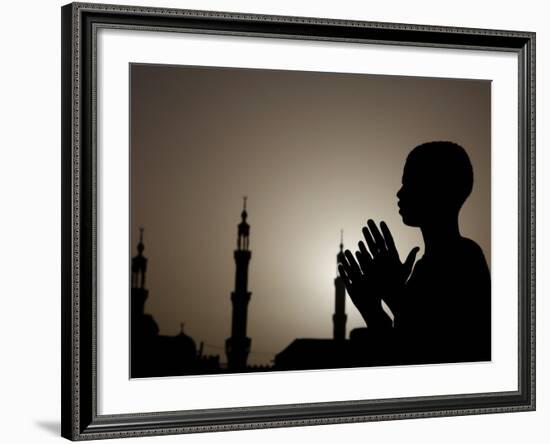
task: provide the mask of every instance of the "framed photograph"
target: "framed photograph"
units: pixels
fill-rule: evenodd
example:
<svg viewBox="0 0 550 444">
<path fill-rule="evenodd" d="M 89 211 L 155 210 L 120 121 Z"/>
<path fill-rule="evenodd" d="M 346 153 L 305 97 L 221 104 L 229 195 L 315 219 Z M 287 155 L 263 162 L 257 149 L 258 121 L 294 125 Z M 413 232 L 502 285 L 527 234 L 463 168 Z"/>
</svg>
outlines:
<svg viewBox="0 0 550 444">
<path fill-rule="evenodd" d="M 74 3 L 62 7 L 62 436 L 77 440 L 535 410 L 535 34 L 526 32 Z"/>
</svg>

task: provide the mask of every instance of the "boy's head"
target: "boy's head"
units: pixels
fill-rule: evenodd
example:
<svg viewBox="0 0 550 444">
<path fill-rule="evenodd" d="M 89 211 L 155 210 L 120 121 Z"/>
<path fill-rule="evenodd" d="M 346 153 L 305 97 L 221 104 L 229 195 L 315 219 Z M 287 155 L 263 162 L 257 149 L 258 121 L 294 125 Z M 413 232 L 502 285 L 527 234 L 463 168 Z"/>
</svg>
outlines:
<svg viewBox="0 0 550 444">
<path fill-rule="evenodd" d="M 473 169 L 466 151 L 457 143 L 442 141 L 437 141 L 419 145 L 410 152 L 407 158 L 403 173 L 401 189 L 397 192 L 399 211 L 405 224 L 411 226 L 422 226 L 432 223 L 436 223 L 443 216 L 457 216 L 460 209 L 472 190 L 473 184 Z"/>
</svg>

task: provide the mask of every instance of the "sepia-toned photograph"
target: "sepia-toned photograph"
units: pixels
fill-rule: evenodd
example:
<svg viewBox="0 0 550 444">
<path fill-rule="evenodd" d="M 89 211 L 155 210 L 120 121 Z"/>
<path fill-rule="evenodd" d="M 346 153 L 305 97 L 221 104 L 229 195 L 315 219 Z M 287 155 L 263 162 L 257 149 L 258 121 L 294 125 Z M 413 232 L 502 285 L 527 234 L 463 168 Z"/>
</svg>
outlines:
<svg viewBox="0 0 550 444">
<path fill-rule="evenodd" d="M 130 64 L 130 273 L 130 378 L 300 370 L 491 361 L 491 81 L 322 72 L 143 64 Z"/>
</svg>

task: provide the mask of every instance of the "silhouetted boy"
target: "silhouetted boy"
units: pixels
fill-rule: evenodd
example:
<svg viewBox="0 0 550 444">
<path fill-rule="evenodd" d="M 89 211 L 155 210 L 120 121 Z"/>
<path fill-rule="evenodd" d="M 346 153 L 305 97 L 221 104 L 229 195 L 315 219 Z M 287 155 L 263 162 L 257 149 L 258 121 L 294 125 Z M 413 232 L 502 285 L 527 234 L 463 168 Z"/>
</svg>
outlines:
<svg viewBox="0 0 550 444">
<path fill-rule="evenodd" d="M 473 170 L 467 154 L 461 146 L 451 142 L 431 142 L 415 147 L 409 155 L 404 168 L 401 189 L 397 192 L 399 211 L 405 224 L 420 228 L 425 244 L 425 254 L 414 264 L 418 248 L 413 249 L 402 264 L 387 225 L 382 221 L 379 229 L 371 219 L 363 229 L 366 245 L 361 241 L 355 258 L 348 249 L 345 253 L 345 258 L 339 269 L 351 299 L 359 310 L 373 334 L 386 345 L 385 363 L 434 363 L 491 360 L 491 312 L 490 273 L 482 251 L 475 242 L 460 235 L 458 220 L 459 211 L 473 188 Z M 393 330 L 391 320 L 382 309 L 381 300 L 385 301 L 394 315 Z"/>
</svg>

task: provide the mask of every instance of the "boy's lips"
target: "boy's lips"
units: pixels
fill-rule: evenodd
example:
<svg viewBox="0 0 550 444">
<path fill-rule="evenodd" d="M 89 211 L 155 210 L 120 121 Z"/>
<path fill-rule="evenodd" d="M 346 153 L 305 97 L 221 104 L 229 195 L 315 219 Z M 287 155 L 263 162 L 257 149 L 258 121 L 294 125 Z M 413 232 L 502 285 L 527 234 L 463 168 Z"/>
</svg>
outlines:
<svg viewBox="0 0 550 444">
<path fill-rule="evenodd" d="M 402 215 L 403 213 L 403 205 L 401 201 L 398 201 L 398 209 L 399 207 L 398 213 Z"/>
</svg>

